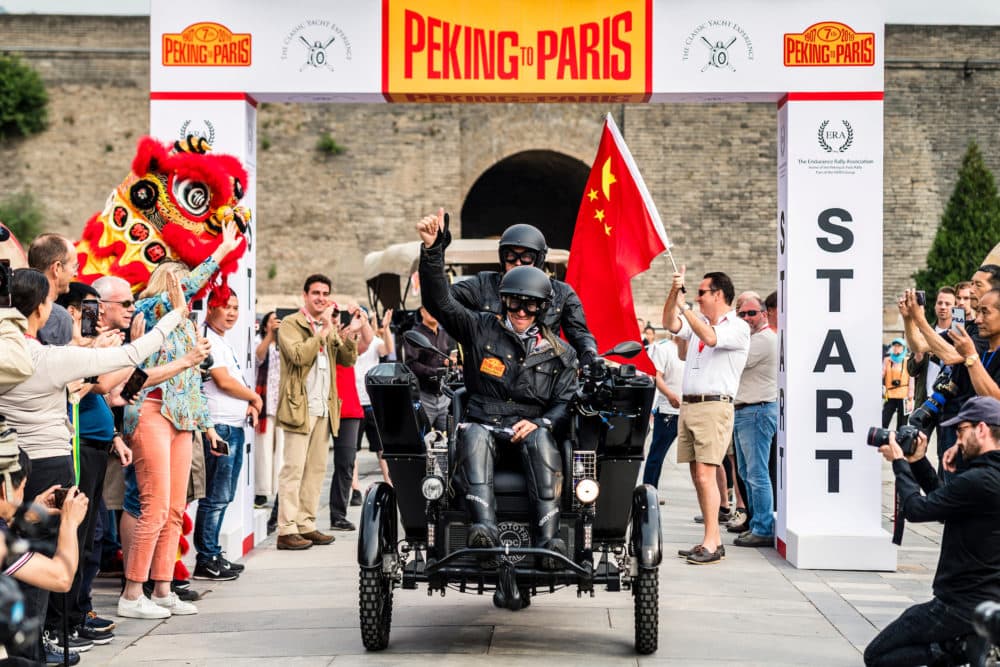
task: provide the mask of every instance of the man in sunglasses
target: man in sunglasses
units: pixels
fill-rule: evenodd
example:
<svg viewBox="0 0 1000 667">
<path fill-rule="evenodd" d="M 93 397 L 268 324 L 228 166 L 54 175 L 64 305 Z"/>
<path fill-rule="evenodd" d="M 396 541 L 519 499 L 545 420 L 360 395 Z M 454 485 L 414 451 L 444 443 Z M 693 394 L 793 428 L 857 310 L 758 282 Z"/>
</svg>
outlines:
<svg viewBox="0 0 1000 667">
<path fill-rule="evenodd" d="M 748 356 L 735 398 L 733 436 L 739 476 L 743 479 L 747 488 L 748 521 L 746 526 L 730 526 L 730 532 L 741 532 L 734 542 L 735 546 L 752 547 L 774 546 L 773 496 L 768 469 L 771 441 L 777 429 L 777 390 L 778 352 L 777 336 L 768 326 L 767 313 L 759 295 L 754 292 L 745 292 L 737 298 L 737 316 L 750 326 L 751 334 Z"/>
<path fill-rule="evenodd" d="M 526 224 L 516 224 L 507 228 L 499 240 L 500 272 L 481 272 L 469 280 L 457 282 L 451 286 L 452 295 L 466 308 L 497 314 L 502 312 L 499 285 L 504 274 L 517 266 L 533 266 L 542 270 L 548 249 L 544 235 L 534 226 Z M 596 341 L 587 326 L 582 305 L 578 296 L 569 284 L 555 279 L 551 279 L 553 295 L 551 304 L 542 315 L 542 322 L 557 335 L 562 332 L 576 352 L 581 364 L 587 365 L 597 359 Z"/>
<path fill-rule="evenodd" d="M 704 520 L 704 539 L 693 547 L 677 552 L 691 564 L 711 564 L 720 562 L 725 555 L 719 528 L 721 498 L 717 482 L 717 470 L 726 455 L 732 434 L 734 415 L 733 404 L 750 346 L 750 327 L 730 308 L 736 294 L 732 282 L 724 272 L 712 272 L 705 274 L 697 290 L 698 313 L 680 296 L 685 287 L 685 268 L 681 267 L 680 272 L 673 273 L 672 286 L 663 308 L 663 326 L 688 342 L 678 428 L 677 463 L 688 462 Z"/>
<path fill-rule="evenodd" d="M 556 443 L 569 421 L 569 406 L 577 387 L 577 355 L 544 324 L 545 310 L 551 306 L 553 295 L 551 280 L 538 268 L 518 265 L 505 273 L 497 288 L 502 306 L 498 314 L 465 307 L 450 294 L 444 271 L 444 253 L 447 235 L 442 208 L 437 215 L 426 215 L 416 227 L 423 243 L 419 267 L 424 305 L 463 347 L 468 404 L 463 423 L 458 426 L 458 460 L 455 485 L 463 493 L 472 523 L 466 544 L 471 547 L 491 547 L 500 545 L 492 480 L 496 457 L 520 459 L 526 478 L 529 498 L 535 509 L 534 544 L 565 556 L 568 549 L 558 535 L 563 465 Z M 546 569 L 559 569 L 559 559 L 544 556 L 538 565 Z"/>
</svg>

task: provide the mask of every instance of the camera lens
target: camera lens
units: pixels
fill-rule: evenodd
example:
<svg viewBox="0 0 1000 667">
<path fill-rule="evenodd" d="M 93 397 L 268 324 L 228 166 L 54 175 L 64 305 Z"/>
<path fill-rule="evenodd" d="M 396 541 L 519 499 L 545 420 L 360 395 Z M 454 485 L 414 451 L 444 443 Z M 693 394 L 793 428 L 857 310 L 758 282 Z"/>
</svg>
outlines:
<svg viewBox="0 0 1000 667">
<path fill-rule="evenodd" d="M 869 429 L 866 440 L 866 444 L 870 446 L 877 447 L 888 444 L 888 440 L 890 431 L 886 429 L 875 427 Z"/>
</svg>

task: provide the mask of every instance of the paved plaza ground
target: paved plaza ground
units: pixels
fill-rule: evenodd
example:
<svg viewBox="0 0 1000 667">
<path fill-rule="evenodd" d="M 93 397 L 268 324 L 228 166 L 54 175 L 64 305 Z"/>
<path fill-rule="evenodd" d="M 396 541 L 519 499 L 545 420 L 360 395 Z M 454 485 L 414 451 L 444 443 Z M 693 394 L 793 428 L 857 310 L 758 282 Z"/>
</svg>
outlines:
<svg viewBox="0 0 1000 667">
<path fill-rule="evenodd" d="M 358 628 L 358 574 L 355 533 L 337 533 L 336 543 L 299 552 L 277 552 L 273 536 L 245 557 L 247 570 L 237 582 L 192 583 L 203 594 L 198 615 L 155 621 L 120 619 L 115 641 L 84 654 L 82 665 L 280 665 L 284 667 L 331 665 L 479 665 L 501 661 L 509 665 L 617 665 L 861 665 L 864 645 L 909 604 L 928 599 L 940 543 L 941 524 L 908 525 L 896 573 L 800 571 L 788 565 L 774 550 L 727 547 L 727 560 L 714 566 L 692 566 L 675 557 L 676 550 L 700 541 L 701 529 L 692 519 L 698 510 L 686 467 L 667 461 L 659 489 L 667 500 L 662 517 L 664 558 L 660 570 L 660 649 L 652 656 L 636 657 L 633 648 L 632 595 L 597 590 L 595 598 L 578 599 L 574 589 L 536 597 L 530 608 L 515 613 L 494 608 L 490 597 L 448 592 L 446 597 L 427 597 L 426 590 L 396 591 L 389 649 L 375 654 L 364 650 Z M 119 588 L 115 581 L 99 579 L 94 598 L 103 615 L 112 617 Z M 363 486 L 377 479 L 375 458 L 366 450 L 360 455 Z M 891 497 L 891 469 L 883 468 L 885 517 Z M 356 522 L 360 508 L 353 507 L 349 516 Z"/>
</svg>

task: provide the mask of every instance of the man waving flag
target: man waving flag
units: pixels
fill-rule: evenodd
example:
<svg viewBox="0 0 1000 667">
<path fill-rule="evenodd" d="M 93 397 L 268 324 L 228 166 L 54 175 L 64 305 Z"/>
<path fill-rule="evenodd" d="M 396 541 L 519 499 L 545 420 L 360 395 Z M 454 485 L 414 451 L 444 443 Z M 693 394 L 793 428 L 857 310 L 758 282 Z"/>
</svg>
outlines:
<svg viewBox="0 0 1000 667">
<path fill-rule="evenodd" d="M 597 154 L 584 191 L 572 242 L 566 280 L 576 291 L 582 302 L 588 324 L 601 352 L 625 340 L 640 341 L 631 288 L 631 278 L 648 269 L 652 260 L 670 245 L 659 215 L 631 154 L 612 117 L 608 113 Z M 646 352 L 630 361 L 643 371 L 654 375 L 655 370 Z"/>
</svg>

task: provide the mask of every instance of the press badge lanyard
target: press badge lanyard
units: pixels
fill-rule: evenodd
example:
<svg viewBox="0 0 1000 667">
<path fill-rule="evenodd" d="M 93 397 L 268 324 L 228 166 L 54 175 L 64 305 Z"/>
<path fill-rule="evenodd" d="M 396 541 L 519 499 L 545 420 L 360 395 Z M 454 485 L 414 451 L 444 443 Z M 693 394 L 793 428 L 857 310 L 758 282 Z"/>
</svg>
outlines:
<svg viewBox="0 0 1000 667">
<path fill-rule="evenodd" d="M 989 366 L 997 351 L 1000 347 L 998 347 L 991 352 L 986 357 L 985 351 L 981 356 L 983 366 L 988 370 Z"/>
</svg>

